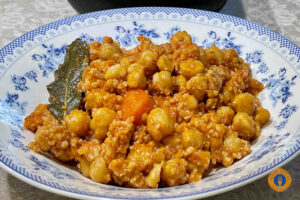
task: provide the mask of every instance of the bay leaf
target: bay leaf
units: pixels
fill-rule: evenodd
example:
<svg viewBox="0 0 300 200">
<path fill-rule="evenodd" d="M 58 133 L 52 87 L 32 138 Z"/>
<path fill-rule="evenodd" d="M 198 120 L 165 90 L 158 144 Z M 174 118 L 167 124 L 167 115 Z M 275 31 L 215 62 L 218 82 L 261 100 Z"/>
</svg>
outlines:
<svg viewBox="0 0 300 200">
<path fill-rule="evenodd" d="M 70 113 L 74 109 L 78 108 L 82 98 L 81 92 L 77 88 L 78 83 L 80 82 L 82 73 L 84 69 L 89 63 L 89 52 L 87 42 L 77 39 L 66 47 L 66 53 L 63 64 L 59 66 L 57 70 L 54 73 L 55 80 L 46 87 L 50 95 L 48 108 L 55 117 L 56 119 L 61 120 L 63 119 L 65 115 Z"/>
</svg>

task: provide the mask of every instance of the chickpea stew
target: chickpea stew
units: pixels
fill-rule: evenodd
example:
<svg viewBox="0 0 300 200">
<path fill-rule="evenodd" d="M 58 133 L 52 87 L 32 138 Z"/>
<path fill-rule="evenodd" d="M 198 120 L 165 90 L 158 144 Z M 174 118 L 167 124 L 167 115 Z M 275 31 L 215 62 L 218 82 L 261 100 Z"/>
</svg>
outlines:
<svg viewBox="0 0 300 200">
<path fill-rule="evenodd" d="M 209 49 L 204 49 L 193 43 L 187 32 L 183 31 L 173 35 L 168 43 L 155 45 L 144 36 L 137 37 L 141 45 L 129 50 L 121 49 L 118 43 L 109 37 L 104 37 L 103 43 L 93 42 L 88 45 L 89 55 L 88 66 L 84 68 L 80 81 L 76 88 L 82 93 L 81 103 L 78 107 L 65 115 L 62 120 L 56 119 L 46 104 L 39 104 L 32 113 L 25 118 L 24 127 L 35 133 L 34 141 L 29 144 L 30 149 L 38 153 L 49 153 L 59 161 L 75 161 L 80 172 L 85 176 L 96 182 L 136 188 L 154 188 L 172 186 L 194 182 L 202 179 L 206 171 L 218 165 L 228 167 L 251 152 L 250 142 L 259 137 L 261 128 L 267 123 L 270 117 L 269 111 L 263 108 L 257 96 L 264 87 L 262 83 L 252 78 L 250 65 L 244 62 L 234 49 L 219 49 L 213 45 Z"/>
</svg>

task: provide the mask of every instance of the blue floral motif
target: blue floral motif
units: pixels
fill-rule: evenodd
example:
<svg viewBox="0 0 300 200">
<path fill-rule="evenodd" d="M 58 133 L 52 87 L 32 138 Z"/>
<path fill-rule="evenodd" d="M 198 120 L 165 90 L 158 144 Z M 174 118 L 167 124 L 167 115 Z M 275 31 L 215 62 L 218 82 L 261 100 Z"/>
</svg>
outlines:
<svg viewBox="0 0 300 200">
<path fill-rule="evenodd" d="M 12 129 L 11 134 L 15 139 L 18 139 L 25 138 L 25 137 L 21 135 L 19 131 L 15 129 Z"/>
<path fill-rule="evenodd" d="M 15 87 L 15 90 L 18 90 L 23 92 L 28 90 L 29 89 L 27 85 L 26 84 L 26 78 L 23 76 L 12 75 L 11 77 L 11 81 L 12 81 Z"/>
<path fill-rule="evenodd" d="M 226 176 L 239 173 L 239 172 L 243 171 L 243 167 L 236 167 L 238 168 L 234 168 L 234 169 L 229 171 L 222 176 Z"/>
<path fill-rule="evenodd" d="M 117 35 L 115 39 L 119 42 L 121 46 L 126 47 L 128 47 L 132 45 L 136 45 L 140 43 L 138 41 L 136 38 L 137 36 L 141 36 L 142 35 L 147 37 L 148 39 L 159 38 L 160 36 L 156 31 L 156 29 L 151 29 L 149 30 L 145 29 L 144 24 L 140 24 L 140 25 L 135 21 L 133 21 L 133 28 L 131 29 L 127 29 L 122 26 L 116 26 L 115 29 L 119 35 Z"/>
<path fill-rule="evenodd" d="M 280 130 L 284 128 L 288 121 L 289 120 L 285 120 L 279 123 L 279 124 L 275 126 L 275 129 Z"/>
<path fill-rule="evenodd" d="M 259 65 L 257 72 L 256 70 L 256 74 L 261 73 L 263 74 L 269 71 L 269 69 L 267 65 L 263 62 Z"/>
<path fill-rule="evenodd" d="M 277 103 L 278 100 L 281 100 L 282 103 L 286 103 L 289 97 L 293 95 L 289 88 L 294 85 L 295 85 L 295 80 L 297 77 L 297 75 L 293 76 L 290 80 L 287 80 L 286 73 L 286 68 L 281 68 L 278 73 L 279 74 L 272 74 L 267 78 L 262 79 L 262 82 L 266 85 L 268 90 L 270 90 L 270 94 L 269 95 L 271 99 L 273 102 L 272 106 L 275 107 Z"/>
<path fill-rule="evenodd" d="M 202 43 L 202 47 L 205 48 L 209 48 L 211 45 L 215 44 L 218 48 L 235 49 L 239 55 L 241 55 L 241 51 L 242 45 L 235 44 L 234 41 L 236 38 L 232 36 L 232 33 L 228 31 L 225 38 L 221 38 L 220 35 L 219 37 L 215 31 L 211 31 L 209 32 L 208 33 L 208 39 L 203 40 Z"/>
<path fill-rule="evenodd" d="M 10 107 L 6 104 L 5 103 L 1 98 L 0 100 L 0 109 L 1 107 L 0 116 L 0 121 L 14 126 L 22 127 L 23 120 L 22 119 L 17 111 Z"/>
<path fill-rule="evenodd" d="M 102 43 L 103 42 L 103 38 L 100 36 L 95 38 L 86 33 L 82 33 L 79 37 L 81 40 L 86 41 L 89 43 L 93 42 L 94 41 L 98 41 Z"/>
<path fill-rule="evenodd" d="M 14 138 L 14 139 L 9 140 L 10 145 L 11 144 L 15 147 L 25 152 L 27 152 L 30 150 L 19 140 Z"/>
<path fill-rule="evenodd" d="M 271 152 L 273 152 L 280 148 L 284 146 L 284 142 L 283 141 L 290 135 L 289 131 L 288 133 L 281 135 L 282 134 L 271 135 L 267 137 L 265 142 L 263 143 L 261 148 L 250 156 L 249 161 L 247 162 L 248 164 L 252 162 L 260 159 L 267 154 Z"/>
<path fill-rule="evenodd" d="M 8 91 L 7 96 L 7 97 L 4 101 L 8 106 L 9 107 L 13 108 L 23 115 L 25 112 L 25 107 L 27 106 L 27 102 L 18 102 L 19 96 L 18 94 L 14 93 L 9 93 Z"/>
<path fill-rule="evenodd" d="M 165 36 L 167 40 L 171 40 L 170 39 L 176 32 L 181 31 L 181 27 L 177 26 L 173 26 L 175 27 L 172 27 L 169 31 L 164 33 Z"/>
<path fill-rule="evenodd" d="M 295 113 L 298 108 L 296 105 L 291 106 L 288 104 L 280 111 L 279 116 L 279 117 L 283 117 L 284 119 L 288 119 L 292 113 L 293 115 L 294 111 Z"/>
<path fill-rule="evenodd" d="M 293 113 L 297 111 L 298 107 L 296 105 L 290 106 L 288 103 L 280 112 L 278 116 L 278 117 L 282 117 L 284 120 L 282 121 L 277 125 L 274 127 L 278 130 L 280 130 L 284 128 L 288 121 L 288 119 Z"/>
<path fill-rule="evenodd" d="M 263 62 L 263 52 L 261 50 L 257 50 L 251 53 L 246 53 L 246 56 L 245 61 L 249 63 L 260 64 L 258 67 L 258 71 L 257 69 L 256 74 L 261 73 L 263 74 L 269 71 L 269 69 L 265 62 Z"/>
<path fill-rule="evenodd" d="M 27 145 L 22 144 L 24 143 L 20 141 L 20 139 L 24 139 L 25 137 L 21 135 L 19 131 L 15 129 L 12 129 L 11 132 L 11 134 L 13 138 L 11 140 L 7 141 L 15 147 L 25 152 L 27 152 L 30 150 L 25 146 Z"/>
<path fill-rule="evenodd" d="M 255 50 L 257 51 L 255 51 L 251 53 L 246 53 L 246 56 L 245 61 L 251 63 L 257 64 L 261 62 L 262 62 L 262 60 L 263 52 L 261 51 Z"/>
<path fill-rule="evenodd" d="M 65 44 L 58 48 L 54 47 L 54 45 L 52 44 L 50 45 L 42 44 L 42 46 L 46 51 L 46 53 L 32 55 L 32 60 L 39 62 L 38 66 L 39 68 L 42 72 L 43 77 L 48 77 L 49 73 L 53 72 L 57 67 L 57 66 L 63 62 L 65 53 L 66 45 L 67 44 Z"/>
<path fill-rule="evenodd" d="M 37 73 L 33 70 L 31 70 L 25 73 L 25 77 L 36 82 L 38 82 L 37 79 Z"/>
<path fill-rule="evenodd" d="M 27 72 L 26 71 L 25 75 L 22 76 L 14 75 L 11 76 L 11 80 L 15 87 L 15 90 L 24 92 L 28 90 L 30 88 L 27 85 L 27 79 L 32 80 L 36 82 L 38 82 L 37 79 L 37 73 L 33 70 L 31 70 Z"/>
<path fill-rule="evenodd" d="M 0 100 L 0 121 L 11 125 L 15 127 L 17 127 L 21 128 L 23 123 L 23 120 L 21 116 L 24 115 L 25 111 L 25 106 L 27 106 L 27 102 L 18 102 L 18 98 L 19 98 L 18 94 L 15 94 L 7 93 L 7 97 L 5 100 L 1 99 Z"/>
<path fill-rule="evenodd" d="M 28 158 L 34 163 L 32 164 L 35 170 L 44 170 L 50 173 L 56 178 L 61 179 L 66 179 L 64 178 L 71 179 L 76 179 L 75 177 L 71 175 L 60 171 L 60 169 L 55 166 L 51 164 L 45 159 L 39 160 L 36 156 L 30 155 Z"/>
</svg>

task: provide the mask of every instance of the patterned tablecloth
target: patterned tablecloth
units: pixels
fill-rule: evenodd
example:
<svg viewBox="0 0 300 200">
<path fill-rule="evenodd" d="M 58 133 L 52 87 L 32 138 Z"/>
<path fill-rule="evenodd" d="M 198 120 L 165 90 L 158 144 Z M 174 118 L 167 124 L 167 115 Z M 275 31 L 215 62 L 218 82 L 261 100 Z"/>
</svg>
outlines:
<svg viewBox="0 0 300 200">
<path fill-rule="evenodd" d="M 19 36 L 35 28 L 62 18 L 72 16 L 78 14 L 70 5 L 67 0 L 0 0 L 0 48 L 7 44 Z M 300 0 L 250 0 L 228 0 L 225 6 L 220 12 L 248 19 L 275 30 L 300 46 Z M 237 200 L 241 199 L 248 200 L 258 200 L 262 199 L 271 200 L 277 200 L 281 199 L 292 200 L 300 199 L 300 155 L 284 167 L 291 175 L 292 179 L 292 183 L 290 187 L 287 191 L 280 193 L 274 192 L 268 185 L 266 176 L 252 183 L 232 191 L 209 198 L 209 200 L 215 199 L 220 200 Z M 19 180 L 0 169 L 0 200 L 48 200 L 52 199 L 61 200 L 70 200 L 70 198 L 63 197 L 51 194 L 35 188 Z"/>
</svg>

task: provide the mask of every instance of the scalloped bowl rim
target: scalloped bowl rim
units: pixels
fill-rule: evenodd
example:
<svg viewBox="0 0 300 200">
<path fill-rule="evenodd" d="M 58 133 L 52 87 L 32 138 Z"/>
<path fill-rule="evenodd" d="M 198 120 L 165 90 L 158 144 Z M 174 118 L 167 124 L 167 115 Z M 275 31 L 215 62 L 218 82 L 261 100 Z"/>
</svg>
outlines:
<svg viewBox="0 0 300 200">
<path fill-rule="evenodd" d="M 138 11 L 141 12 L 150 12 L 154 13 L 159 12 L 163 12 L 167 10 L 178 13 L 178 10 L 182 10 L 183 14 L 179 13 L 182 15 L 187 13 L 192 14 L 196 13 L 205 15 L 209 14 L 220 19 L 225 16 L 227 20 L 234 23 L 235 20 L 242 22 L 247 25 L 252 25 L 252 29 L 257 30 L 256 28 L 262 29 L 267 32 L 271 33 L 280 38 L 284 40 L 284 42 L 292 46 L 293 49 L 296 49 L 294 54 L 299 57 L 300 53 L 300 48 L 296 44 L 285 37 L 274 31 L 268 28 L 256 23 L 249 20 L 225 14 L 215 13 L 215 12 L 186 8 L 164 7 L 133 7 L 131 8 L 123 8 L 98 11 L 93 12 L 64 18 L 45 25 L 39 27 L 22 35 L 0 49 L 0 59 L 2 56 L 3 60 L 5 56 L 10 54 L 5 53 L 7 48 L 12 50 L 17 47 L 14 43 L 20 40 L 24 43 L 22 39 L 29 35 L 33 34 L 33 36 L 40 35 L 35 33 L 41 29 L 45 30 L 43 34 L 54 28 L 48 28 L 53 25 L 57 27 L 53 29 L 58 29 L 61 25 L 71 25 L 67 23 L 71 23 L 82 19 L 86 19 L 93 16 L 95 14 L 99 14 L 99 16 L 112 13 L 122 13 L 123 11 L 134 12 Z M 296 151 L 279 162 L 275 165 L 265 170 L 246 178 L 242 180 L 238 183 L 234 183 L 217 189 L 202 193 L 193 193 L 183 196 L 179 196 L 165 197 L 165 199 L 190 199 L 203 198 L 222 193 L 238 188 L 252 182 L 265 176 L 271 171 L 275 168 L 278 168 L 284 165 L 293 159 L 300 154 L 300 145 L 296 150 Z M 82 194 L 74 192 L 67 191 L 60 189 L 54 187 L 37 181 L 25 176 L 19 172 L 14 170 L 8 166 L 0 159 L 0 167 L 2 168 L 10 174 L 21 180 L 33 186 L 46 191 L 51 192 L 65 196 L 80 199 L 80 198 L 91 199 L 113 199 L 111 198 L 96 196 L 89 196 Z M 133 189 L 127 188 L 130 190 L 137 190 Z M 180 187 L 179 185 L 174 187 Z M 253 28 L 253 24 L 255 28 Z"/>
</svg>

